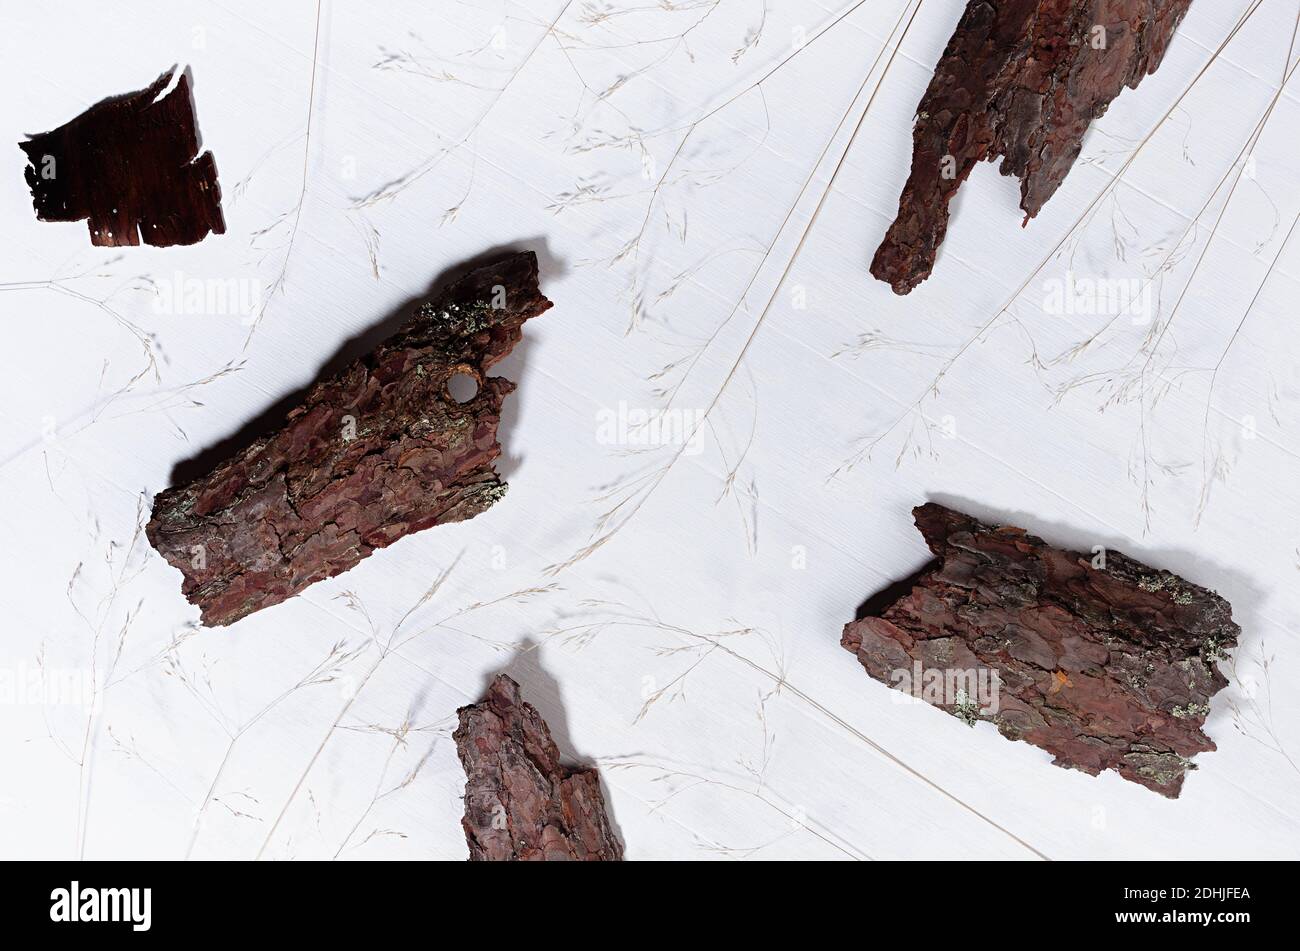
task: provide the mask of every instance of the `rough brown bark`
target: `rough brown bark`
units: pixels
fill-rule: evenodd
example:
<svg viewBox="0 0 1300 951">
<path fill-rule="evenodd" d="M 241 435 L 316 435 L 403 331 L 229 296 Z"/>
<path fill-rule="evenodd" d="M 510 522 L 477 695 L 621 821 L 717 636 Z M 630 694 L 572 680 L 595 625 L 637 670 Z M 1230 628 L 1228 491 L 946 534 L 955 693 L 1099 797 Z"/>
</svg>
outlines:
<svg viewBox="0 0 1300 951">
<path fill-rule="evenodd" d="M 314 384 L 278 432 L 261 438 L 192 483 L 158 493 L 146 531 L 151 544 L 184 575 L 182 591 L 201 610 L 204 624 L 223 625 L 288 598 L 311 584 L 350 568 L 375 550 L 431 526 L 471 518 L 496 503 L 507 491 L 492 465 L 500 452 L 497 432 L 503 400 L 515 384 L 484 374 L 519 342 L 523 323 L 552 305 L 539 291 L 537 261 L 533 252 L 520 252 L 469 273 L 420 307 L 398 333 L 330 379 Z M 477 382 L 477 392 L 463 404 L 450 395 L 449 380 L 466 373 Z"/>
<path fill-rule="evenodd" d="M 159 98 L 176 73 L 174 67 L 143 90 L 105 99 L 62 126 L 19 143 L 29 160 L 25 173 L 40 221 L 87 221 L 92 243 L 97 246 L 148 245 L 163 246 L 195 244 L 212 232 L 225 233 L 215 161 L 210 151 L 198 155 L 199 143 L 187 72 L 182 72 L 173 88 Z"/>
<path fill-rule="evenodd" d="M 1095 556 L 1055 548 L 1018 528 L 991 526 L 940 505 L 929 503 L 914 509 L 915 522 L 938 560 L 916 577 L 913 589 L 879 614 L 846 625 L 841 641 L 873 678 L 908 691 L 970 723 L 990 719 L 1007 738 L 1025 740 L 1055 755 L 1054 764 L 1093 774 L 1108 769 L 1173 799 L 1178 796 L 1193 755 L 1216 747 L 1202 729 L 1212 697 L 1228 683 L 1215 662 L 1236 645 L 1239 631 L 1227 602 L 1213 592 L 1110 550 Z M 976 696 L 969 686 L 981 679 L 994 687 L 991 698 Z"/>
<path fill-rule="evenodd" d="M 1078 156 L 1087 127 L 1126 86 L 1135 88 L 1144 76 L 1155 71 L 1191 0 L 970 0 L 918 107 L 911 172 L 901 196 L 898 214 L 873 258 L 870 273 L 904 295 L 929 276 L 947 227 L 949 202 L 977 162 L 1002 158 L 1001 173 L 1019 177 L 1026 225 L 1061 183 Z"/>
<path fill-rule="evenodd" d="M 542 860 L 621 861 L 623 848 L 609 821 L 596 770 L 563 767 L 547 726 L 534 707 L 522 700 L 518 683 L 502 673 L 493 680 L 483 701 L 458 709 L 459 726 L 453 735 L 467 778 L 463 824 L 472 861 Z"/>
</svg>

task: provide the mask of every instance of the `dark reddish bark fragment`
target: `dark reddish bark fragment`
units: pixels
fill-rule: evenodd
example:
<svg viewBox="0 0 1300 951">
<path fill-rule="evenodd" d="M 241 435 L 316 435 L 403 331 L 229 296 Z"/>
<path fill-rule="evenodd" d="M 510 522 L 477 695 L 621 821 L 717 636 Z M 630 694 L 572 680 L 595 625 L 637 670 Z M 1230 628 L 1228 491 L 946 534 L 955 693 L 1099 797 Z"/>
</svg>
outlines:
<svg viewBox="0 0 1300 951">
<path fill-rule="evenodd" d="M 92 243 L 97 246 L 148 245 L 163 246 L 195 244 L 212 232 L 225 233 L 215 161 L 210 151 L 200 154 L 188 74 L 182 71 L 173 88 L 160 98 L 175 76 L 175 67 L 143 90 L 105 99 L 62 126 L 19 143 L 29 159 L 25 174 L 40 221 L 87 221 Z"/>
<path fill-rule="evenodd" d="M 1019 177 L 1026 224 L 1058 188 L 1078 156 L 1087 127 L 1126 86 L 1135 88 L 1144 76 L 1155 71 L 1191 0 L 970 0 L 916 112 L 911 173 L 900 198 L 899 212 L 872 260 L 871 273 L 904 295 L 929 276 L 946 231 L 950 201 L 977 162 L 1002 158 L 1001 173 Z"/>
<path fill-rule="evenodd" d="M 973 725 L 976 719 L 992 720 L 1005 737 L 1025 740 L 1055 755 L 1054 763 L 1095 775 L 1107 768 L 1170 798 L 1177 798 L 1194 754 L 1216 748 L 1202 729 L 1211 698 L 1228 683 L 1215 662 L 1236 645 L 1239 631 L 1227 602 L 1213 592 L 1110 550 L 1093 556 L 1055 548 L 1019 528 L 991 526 L 940 505 L 929 503 L 914 509 L 915 522 L 938 560 L 919 574 L 911 591 L 881 612 L 846 625 L 841 642 L 876 680 L 915 689 L 918 674 L 932 684 L 956 672 L 996 672 L 994 697 L 921 696 Z"/>
<path fill-rule="evenodd" d="M 520 252 L 469 273 L 420 307 L 399 332 L 337 374 L 312 386 L 278 432 L 261 438 L 195 481 L 158 494 L 145 532 L 155 548 L 184 574 L 182 592 L 201 608 L 204 624 L 223 625 L 288 598 L 315 582 L 349 569 L 376 549 L 431 526 L 471 518 L 494 504 L 507 491 L 492 465 L 500 452 L 497 432 L 503 400 L 515 384 L 484 373 L 512 350 L 521 337 L 523 323 L 552 306 L 539 290 L 537 260 L 533 252 Z M 453 397 L 448 383 L 467 374 L 477 382 L 477 392 L 463 403 Z"/>
<path fill-rule="evenodd" d="M 563 767 L 547 725 L 533 706 L 522 700 L 518 683 L 502 673 L 493 680 L 483 701 L 458 709 L 459 725 L 453 735 L 466 776 L 464 827 L 472 861 L 551 860 L 621 861 L 623 849 L 608 818 L 597 770 Z"/>
</svg>

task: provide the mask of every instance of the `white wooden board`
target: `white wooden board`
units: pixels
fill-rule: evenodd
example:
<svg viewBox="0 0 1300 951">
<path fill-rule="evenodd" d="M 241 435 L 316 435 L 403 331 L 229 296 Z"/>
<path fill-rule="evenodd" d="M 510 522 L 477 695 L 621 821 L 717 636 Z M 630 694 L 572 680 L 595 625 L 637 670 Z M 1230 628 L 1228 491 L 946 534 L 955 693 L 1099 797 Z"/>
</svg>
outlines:
<svg viewBox="0 0 1300 951">
<path fill-rule="evenodd" d="M 1281 90 L 1297 13 L 1286 4 L 1196 0 L 1160 71 L 1120 97 L 1087 138 L 1084 157 L 1040 216 L 1022 230 L 1015 183 L 982 166 L 962 190 L 933 278 L 903 299 L 865 273 L 909 167 L 911 117 L 961 5 L 897 0 L 552 0 L 371 4 L 333 0 L 310 2 L 12 4 L 0 44 L 0 138 L 49 130 L 105 96 L 141 88 L 174 62 L 189 66 L 204 145 L 216 155 L 229 231 L 187 248 L 92 249 L 84 225 L 36 222 L 17 147 L 0 150 L 0 294 L 7 355 L 0 379 L 0 668 L 11 688 L 0 716 L 0 857 L 464 858 L 453 713 L 506 668 L 549 720 L 566 755 L 599 764 L 629 858 L 1297 857 L 1300 853 L 1300 616 L 1296 305 L 1300 246 L 1283 244 L 1300 208 L 1300 107 L 1293 82 Z M 414 535 L 297 598 L 224 629 L 200 630 L 171 570 L 135 531 L 172 470 L 310 380 L 341 344 L 409 305 L 445 269 L 497 247 L 535 248 L 552 309 L 499 371 L 520 382 L 503 422 L 507 499 L 474 521 Z M 837 644 L 858 603 L 926 560 L 908 510 L 928 497 L 1030 528 L 1060 544 L 1115 547 L 1222 592 L 1244 629 L 1230 688 L 1215 698 L 1206 729 L 1217 744 L 1174 802 L 1120 779 L 1052 768 L 1045 753 L 921 707 L 900 704 Z M 1151 282 L 1159 289 L 1147 319 L 1051 311 L 1048 298 L 1066 277 Z M 634 447 L 609 420 L 662 405 L 655 388 L 680 384 L 672 406 L 684 423 L 706 420 L 697 444 Z M 257 307 L 159 307 L 158 289 L 235 280 Z M 596 537 L 606 492 L 627 499 L 596 552 L 550 575 Z M 447 580 L 430 600 L 394 629 L 442 572 Z M 1274 101 L 1254 148 L 1242 149 Z M 1150 333 L 1168 332 L 1148 363 Z"/>
</svg>

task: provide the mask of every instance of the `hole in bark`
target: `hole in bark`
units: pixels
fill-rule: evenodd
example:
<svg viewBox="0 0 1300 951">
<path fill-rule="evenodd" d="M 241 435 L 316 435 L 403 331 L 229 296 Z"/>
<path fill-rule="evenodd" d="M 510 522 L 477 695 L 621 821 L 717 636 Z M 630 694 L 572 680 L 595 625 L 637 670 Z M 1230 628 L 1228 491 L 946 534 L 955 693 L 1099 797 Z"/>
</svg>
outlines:
<svg viewBox="0 0 1300 951">
<path fill-rule="evenodd" d="M 469 372 L 462 370 L 452 374 L 447 383 L 447 391 L 451 398 L 458 403 L 465 404 L 473 400 L 478 391 L 478 382 L 474 375 Z"/>
</svg>

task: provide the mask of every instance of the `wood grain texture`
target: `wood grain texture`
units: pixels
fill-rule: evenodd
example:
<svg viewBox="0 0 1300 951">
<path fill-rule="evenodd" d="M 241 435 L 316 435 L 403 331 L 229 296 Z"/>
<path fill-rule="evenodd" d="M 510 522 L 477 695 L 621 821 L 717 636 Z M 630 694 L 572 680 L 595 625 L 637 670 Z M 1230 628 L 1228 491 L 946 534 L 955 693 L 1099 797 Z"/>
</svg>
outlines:
<svg viewBox="0 0 1300 951">
<path fill-rule="evenodd" d="M 199 139 L 187 71 L 178 76 L 174 67 L 144 89 L 103 100 L 64 125 L 19 143 L 29 160 L 25 173 L 38 218 L 44 221 L 87 221 L 92 244 L 99 246 L 190 245 L 226 230 L 215 161 L 211 150 L 199 154 Z"/>
</svg>

